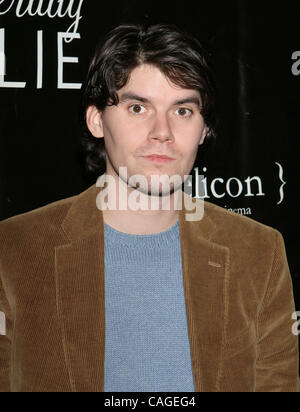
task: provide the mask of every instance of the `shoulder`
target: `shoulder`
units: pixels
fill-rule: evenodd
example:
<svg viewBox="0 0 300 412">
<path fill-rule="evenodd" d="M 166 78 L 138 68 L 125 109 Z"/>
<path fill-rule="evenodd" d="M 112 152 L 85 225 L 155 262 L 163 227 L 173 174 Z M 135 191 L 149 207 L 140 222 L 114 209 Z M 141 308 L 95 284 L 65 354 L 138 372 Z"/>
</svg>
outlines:
<svg viewBox="0 0 300 412">
<path fill-rule="evenodd" d="M 205 203 L 205 213 L 207 217 L 213 221 L 215 231 L 211 239 L 213 243 L 225 247 L 229 252 L 231 268 L 238 278 L 244 278 L 248 282 L 257 281 L 263 289 L 266 284 L 261 282 L 269 281 L 272 272 L 283 268 L 285 269 L 281 271 L 283 277 L 288 275 L 288 265 L 285 244 L 282 234 L 278 230 L 274 228 L 256 221 L 250 218 L 227 210 L 210 203 Z"/>
<path fill-rule="evenodd" d="M 274 245 L 282 236 L 278 230 L 255 220 L 249 217 L 233 212 L 209 202 L 204 202 L 204 210 L 205 216 L 209 217 L 214 223 L 217 229 L 218 236 L 222 242 L 225 240 L 228 245 L 233 244 L 250 247 L 254 244 L 257 248 L 260 245 Z"/>
<path fill-rule="evenodd" d="M 30 224 L 38 219 L 40 221 L 45 219 L 47 220 L 56 217 L 58 220 L 60 215 L 64 214 L 64 211 L 68 209 L 71 205 L 74 200 L 79 196 L 77 195 L 56 201 L 55 201 L 39 208 L 30 211 L 4 220 L 0 222 L 0 228 L 2 229 L 7 227 L 16 225 L 21 226 L 24 224 Z"/>
<path fill-rule="evenodd" d="M 6 246 L 10 247 L 11 246 L 17 247 L 25 240 L 34 243 L 39 242 L 39 238 L 49 236 L 57 229 L 63 220 L 72 204 L 78 195 L 56 201 L 42 207 L 33 210 L 7 219 L 0 222 L 0 251 Z"/>
</svg>

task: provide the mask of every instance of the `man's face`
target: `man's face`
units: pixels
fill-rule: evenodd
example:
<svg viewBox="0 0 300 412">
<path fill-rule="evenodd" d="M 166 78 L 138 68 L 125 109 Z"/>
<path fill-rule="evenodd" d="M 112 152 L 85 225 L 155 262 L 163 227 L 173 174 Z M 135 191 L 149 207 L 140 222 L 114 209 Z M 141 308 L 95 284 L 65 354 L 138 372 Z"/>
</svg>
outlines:
<svg viewBox="0 0 300 412">
<path fill-rule="evenodd" d="M 87 116 L 89 129 L 95 137 L 104 137 L 107 156 L 107 165 L 106 174 L 118 177 L 120 167 L 127 167 L 127 184 L 129 178 L 134 175 L 143 175 L 148 181 L 148 190 L 140 186 L 139 191 L 150 194 L 151 188 L 151 175 L 180 175 L 183 183 L 185 175 L 189 175 L 194 164 L 199 145 L 203 143 L 207 132 L 203 117 L 200 112 L 201 99 L 198 91 L 181 88 L 173 83 L 155 66 L 144 64 L 133 70 L 127 84 L 118 91 L 119 101 L 118 106 L 107 106 L 103 112 L 99 112 L 95 107 L 88 108 Z M 174 160 L 162 162 L 156 159 L 145 158 L 152 154 L 158 154 L 168 156 Z M 120 176 L 125 182 L 126 176 Z"/>
</svg>

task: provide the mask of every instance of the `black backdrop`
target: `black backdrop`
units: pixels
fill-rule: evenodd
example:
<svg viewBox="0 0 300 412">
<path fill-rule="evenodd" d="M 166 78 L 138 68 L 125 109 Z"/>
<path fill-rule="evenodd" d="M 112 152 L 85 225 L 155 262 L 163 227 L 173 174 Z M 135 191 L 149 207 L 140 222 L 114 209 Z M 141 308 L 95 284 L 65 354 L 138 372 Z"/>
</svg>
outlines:
<svg viewBox="0 0 300 412">
<path fill-rule="evenodd" d="M 197 36 L 212 54 L 219 88 L 218 97 L 219 130 L 217 145 L 214 151 L 203 152 L 194 176 L 204 174 L 207 200 L 246 215 L 281 231 L 284 236 L 293 281 L 297 309 L 300 310 L 300 266 L 298 258 L 300 247 L 298 208 L 299 125 L 298 103 L 300 84 L 300 2 L 291 0 L 286 3 L 260 2 L 243 0 L 178 1 L 145 2 L 132 0 L 106 2 L 99 0 L 32 1 L 33 8 L 28 10 L 29 0 L 1 0 L 0 5 L 0 219 L 4 219 L 81 192 L 95 182 L 84 175 L 79 152 L 80 129 L 78 119 L 78 110 L 80 98 L 80 85 L 84 79 L 97 39 L 114 26 L 121 23 L 174 23 Z M 58 34 L 69 30 L 75 34 L 72 42 L 61 42 Z M 48 9 L 48 15 L 31 15 L 40 2 L 40 14 Z M 63 69 L 63 85 L 58 83 L 60 69 Z M 63 57 L 58 55 L 62 46 Z M 56 10 L 60 2 L 62 10 Z M 66 60 L 73 56 L 72 62 Z"/>
</svg>

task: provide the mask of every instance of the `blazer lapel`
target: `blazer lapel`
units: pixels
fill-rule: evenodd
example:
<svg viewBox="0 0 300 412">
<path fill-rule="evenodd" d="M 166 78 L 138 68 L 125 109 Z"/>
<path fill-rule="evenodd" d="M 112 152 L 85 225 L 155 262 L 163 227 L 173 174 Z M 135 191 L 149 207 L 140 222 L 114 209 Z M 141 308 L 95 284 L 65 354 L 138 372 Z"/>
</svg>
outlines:
<svg viewBox="0 0 300 412">
<path fill-rule="evenodd" d="M 105 295 L 104 272 L 104 230 L 101 212 L 96 208 L 96 185 L 77 197 L 63 223 L 62 227 L 68 239 L 66 244 L 58 246 L 55 251 L 56 261 L 56 277 L 57 307 L 62 331 L 64 352 L 69 374 L 72 391 L 77 392 L 100 392 L 104 390 L 104 359 L 105 337 Z"/>
<path fill-rule="evenodd" d="M 96 197 L 100 190 L 94 185 L 75 199 L 62 225 L 66 238 L 66 243 L 55 248 L 57 308 L 62 332 L 65 360 L 68 368 L 71 387 L 73 392 L 99 392 L 104 391 L 105 341 L 105 275 L 104 252 L 104 226 L 102 212 L 96 208 Z M 182 192 L 183 208 L 179 212 L 182 258 L 183 277 L 194 380 L 196 392 L 218 391 L 222 370 L 221 354 L 224 342 L 228 305 L 229 265 L 229 249 L 212 241 L 217 228 L 207 213 L 200 222 L 189 222 L 185 218 L 190 209 L 185 209 L 185 200 L 189 196 Z"/>
<path fill-rule="evenodd" d="M 184 288 L 185 292 L 187 316 L 191 354 L 195 388 L 195 392 L 214 392 L 219 391 L 222 371 L 222 350 L 224 343 L 228 310 L 229 263 L 230 256 L 229 249 L 212 241 L 217 231 L 217 227 L 208 215 L 204 212 L 204 218 L 198 222 L 189 222 L 185 220 L 185 213 L 189 213 L 184 208 L 180 212 L 180 224 Z"/>
</svg>

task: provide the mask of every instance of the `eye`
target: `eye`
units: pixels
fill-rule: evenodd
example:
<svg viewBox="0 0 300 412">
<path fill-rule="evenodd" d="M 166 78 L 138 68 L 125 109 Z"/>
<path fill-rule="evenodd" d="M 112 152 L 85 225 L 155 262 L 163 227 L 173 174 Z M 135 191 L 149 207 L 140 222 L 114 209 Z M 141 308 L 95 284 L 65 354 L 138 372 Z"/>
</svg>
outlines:
<svg viewBox="0 0 300 412">
<path fill-rule="evenodd" d="M 144 108 L 145 109 L 143 105 L 139 104 L 135 104 L 131 106 L 130 105 L 129 109 L 131 113 L 136 114 L 140 114 L 144 113 L 146 110 L 143 113 L 142 110 L 140 109 Z"/>
<path fill-rule="evenodd" d="M 180 108 L 175 112 L 178 112 L 179 116 L 182 117 L 191 117 L 193 113 L 193 111 L 191 109 L 183 108 L 184 107 Z"/>
</svg>

